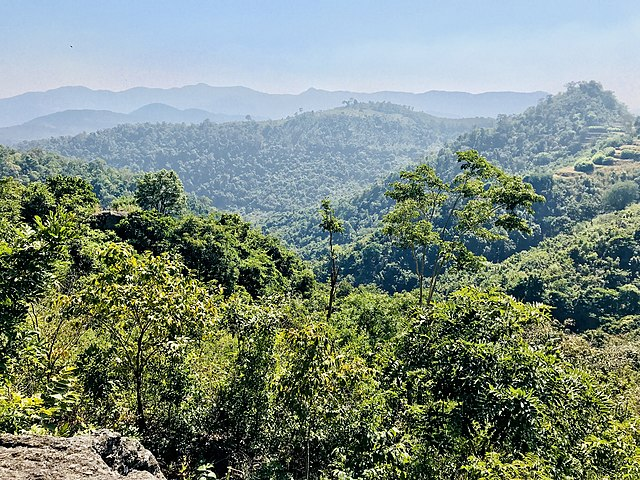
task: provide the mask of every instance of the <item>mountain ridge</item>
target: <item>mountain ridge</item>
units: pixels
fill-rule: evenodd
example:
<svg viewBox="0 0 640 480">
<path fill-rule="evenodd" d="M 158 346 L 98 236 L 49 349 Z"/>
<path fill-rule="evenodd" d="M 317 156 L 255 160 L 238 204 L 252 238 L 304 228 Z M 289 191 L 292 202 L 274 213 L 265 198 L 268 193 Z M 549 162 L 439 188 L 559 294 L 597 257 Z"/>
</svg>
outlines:
<svg viewBox="0 0 640 480">
<path fill-rule="evenodd" d="M 377 102 L 385 101 L 409 106 L 430 114 L 450 118 L 495 117 L 499 114 L 519 113 L 548 95 L 544 92 L 493 92 L 475 93 L 432 90 L 419 93 L 385 91 L 368 93 L 343 90 L 333 91 L 310 88 L 298 94 L 280 93 L 267 93 L 240 86 L 216 87 L 199 82 L 199 84 L 168 88 L 134 87 L 123 91 L 95 90 L 82 86 L 66 86 L 41 92 L 27 92 L 16 96 L 0 99 L 0 127 L 16 126 L 42 116 L 66 110 L 108 110 L 118 113 L 129 113 L 147 104 L 162 103 L 180 109 L 195 108 L 227 115 L 248 115 L 273 119 L 283 118 L 301 111 L 325 110 L 337 107 L 350 100 L 362 102 L 372 101 Z"/>
<path fill-rule="evenodd" d="M 220 114 L 193 108 L 181 110 L 162 103 L 150 103 L 128 113 L 122 113 L 109 110 L 81 109 L 73 109 L 56 112 L 33 119 L 19 125 L 7 127 L 0 127 L 0 144 L 14 145 L 20 142 L 42 139 L 52 137 L 76 135 L 82 133 L 89 133 L 123 124 L 152 123 L 198 123 L 207 120 L 218 123 L 243 120 L 245 116 Z"/>
</svg>

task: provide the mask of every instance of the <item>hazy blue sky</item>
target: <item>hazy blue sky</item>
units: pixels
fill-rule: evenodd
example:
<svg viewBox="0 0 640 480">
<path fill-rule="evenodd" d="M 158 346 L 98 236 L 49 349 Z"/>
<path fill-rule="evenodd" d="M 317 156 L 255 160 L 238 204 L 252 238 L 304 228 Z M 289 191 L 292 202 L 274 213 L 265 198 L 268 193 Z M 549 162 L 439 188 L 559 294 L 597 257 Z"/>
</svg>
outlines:
<svg viewBox="0 0 640 480">
<path fill-rule="evenodd" d="M 192 0 L 171 1 L 155 0 L 0 0 L 0 97 L 66 85 L 78 85 L 115 90 L 139 86 L 169 87 L 202 82 L 212 85 L 242 85 L 268 92 L 297 93 L 311 87 L 363 91 L 396 90 L 419 92 L 435 89 L 477 92 L 503 90 L 559 92 L 569 80 L 597 80 L 637 111 L 640 107 L 640 9 L 636 0 L 512 0 L 384 1 L 368 0 L 298 1 Z"/>
</svg>

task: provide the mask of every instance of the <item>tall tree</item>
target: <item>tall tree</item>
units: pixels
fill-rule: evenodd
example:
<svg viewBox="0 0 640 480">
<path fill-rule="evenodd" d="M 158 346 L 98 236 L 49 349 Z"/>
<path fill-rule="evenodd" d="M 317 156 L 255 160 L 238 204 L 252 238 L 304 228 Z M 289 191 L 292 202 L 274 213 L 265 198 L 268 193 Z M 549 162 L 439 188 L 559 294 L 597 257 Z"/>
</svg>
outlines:
<svg viewBox="0 0 640 480">
<path fill-rule="evenodd" d="M 506 232 L 515 230 L 529 234 L 529 226 L 522 214 L 532 213 L 532 204 L 545 198 L 535 193 L 532 186 L 517 176 L 508 175 L 479 155 L 475 150 L 456 152 L 462 172 L 448 183 L 439 178 L 432 167 L 423 163 L 412 170 L 399 172 L 401 180 L 392 184 L 386 195 L 397 202 L 391 212 L 384 217 L 384 232 L 392 237 L 402 246 L 410 249 L 415 263 L 415 272 L 419 280 L 419 304 L 423 304 L 424 280 L 429 266 L 430 274 L 427 297 L 427 303 L 431 302 L 438 278 L 447 266 L 469 267 L 479 259 L 464 243 L 471 237 L 489 241 L 493 241 L 506 238 Z"/>
<path fill-rule="evenodd" d="M 335 212 L 330 203 L 330 199 L 324 198 L 321 203 L 321 209 L 320 211 L 322 219 L 320 227 L 329 234 L 330 273 L 330 287 L 329 302 L 327 312 L 327 320 L 329 320 L 332 313 L 338 276 L 338 268 L 336 260 L 336 254 L 333 239 L 334 234 L 344 232 L 344 227 L 342 221 L 335 216 Z"/>
<path fill-rule="evenodd" d="M 144 174 L 137 183 L 137 188 L 134 196 L 138 205 L 145 210 L 155 210 L 164 215 L 178 214 L 182 212 L 186 205 L 186 198 L 182 182 L 175 172 L 162 169 L 164 170 Z"/>
<path fill-rule="evenodd" d="M 138 257 L 131 247 L 111 243 L 101 255 L 105 265 L 104 271 L 96 276 L 88 285 L 83 296 L 83 304 L 88 307 L 87 314 L 98 330 L 103 332 L 122 362 L 135 388 L 137 427 L 142 434 L 146 430 L 145 407 L 145 389 L 150 367 L 155 361 L 169 355 L 183 343 L 199 339 L 205 323 L 215 312 L 213 298 L 204 287 L 194 279 L 181 275 L 184 266 L 167 254 L 153 256 L 148 252 Z"/>
</svg>

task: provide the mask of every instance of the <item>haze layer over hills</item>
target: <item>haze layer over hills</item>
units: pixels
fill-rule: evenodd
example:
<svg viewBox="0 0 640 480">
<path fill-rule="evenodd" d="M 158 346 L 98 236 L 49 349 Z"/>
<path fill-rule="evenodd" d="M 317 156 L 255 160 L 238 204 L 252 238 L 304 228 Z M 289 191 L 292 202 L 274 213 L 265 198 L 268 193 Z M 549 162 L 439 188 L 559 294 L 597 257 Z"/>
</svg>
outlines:
<svg viewBox="0 0 640 480">
<path fill-rule="evenodd" d="M 53 139 L 29 144 L 70 156 L 91 159 L 104 158 L 110 165 L 144 171 L 166 168 L 176 170 L 188 191 L 211 198 L 215 207 L 250 214 L 254 219 L 277 212 L 286 212 L 315 205 L 325 196 L 347 195 L 359 191 L 381 176 L 420 160 L 430 150 L 434 151 L 448 141 L 476 127 L 493 125 L 493 119 L 441 119 L 408 108 L 386 103 L 351 103 L 344 107 L 322 112 L 307 112 L 283 120 L 261 122 L 249 121 L 221 124 L 206 122 L 195 125 L 173 124 L 155 124 L 126 125 L 89 134 Z"/>
<path fill-rule="evenodd" d="M 476 94 L 461 92 L 429 91 L 424 93 L 390 92 L 366 93 L 310 89 L 299 94 L 269 94 L 242 87 L 213 87 L 203 84 L 166 89 L 140 87 L 118 92 L 90 89 L 83 87 L 64 87 L 44 92 L 32 92 L 0 100 L 0 143 L 11 143 L 53 136 L 70 135 L 112 127 L 119 124 L 148 122 L 197 123 L 205 119 L 215 122 L 239 120 L 249 116 L 255 120 L 266 119 L 279 119 L 305 111 L 333 109 L 351 101 L 368 102 L 389 102 L 409 106 L 436 116 L 448 118 L 495 117 L 499 114 L 519 113 L 545 96 L 545 92 L 491 92 Z"/>
</svg>

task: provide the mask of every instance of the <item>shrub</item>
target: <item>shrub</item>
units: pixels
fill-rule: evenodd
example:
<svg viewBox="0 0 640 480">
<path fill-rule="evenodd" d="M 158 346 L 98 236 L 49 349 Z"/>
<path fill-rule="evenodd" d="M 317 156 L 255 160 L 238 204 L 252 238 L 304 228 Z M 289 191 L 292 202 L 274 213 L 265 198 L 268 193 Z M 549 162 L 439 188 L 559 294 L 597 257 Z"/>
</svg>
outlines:
<svg viewBox="0 0 640 480">
<path fill-rule="evenodd" d="M 591 157 L 591 161 L 596 165 L 602 165 L 605 163 L 603 163 L 606 158 L 605 154 L 601 151 L 596 153 Z"/>
<path fill-rule="evenodd" d="M 606 207 L 611 210 L 621 210 L 630 204 L 635 202 L 638 197 L 639 189 L 638 185 L 633 181 L 622 181 L 624 182 L 619 182 L 610 187 L 603 195 L 603 202 Z"/>
<path fill-rule="evenodd" d="M 574 170 L 577 171 L 581 172 L 590 173 L 594 171 L 594 164 L 591 160 L 579 159 L 574 165 Z"/>
<path fill-rule="evenodd" d="M 624 149 L 622 149 L 620 157 L 623 159 L 625 159 L 640 160 L 640 150 Z"/>
</svg>

